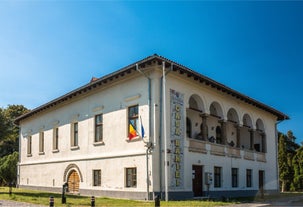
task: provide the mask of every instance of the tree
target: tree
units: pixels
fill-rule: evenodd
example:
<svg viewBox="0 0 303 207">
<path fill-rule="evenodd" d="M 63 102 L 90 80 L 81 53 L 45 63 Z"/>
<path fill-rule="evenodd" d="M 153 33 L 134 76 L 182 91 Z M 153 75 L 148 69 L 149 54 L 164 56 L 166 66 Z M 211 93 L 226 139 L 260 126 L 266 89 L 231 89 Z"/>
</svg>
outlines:
<svg viewBox="0 0 303 207">
<path fill-rule="evenodd" d="M 282 192 L 284 192 L 286 191 L 288 187 L 287 187 L 290 183 L 291 182 L 290 177 L 291 175 L 289 163 L 288 161 L 286 137 L 284 134 L 280 134 L 279 136 L 278 155 L 279 173 L 280 171 L 279 178 L 279 179 L 281 183 L 281 188 Z"/>
<path fill-rule="evenodd" d="M 302 179 L 303 171 L 303 151 L 301 155 L 302 150 L 299 145 L 295 142 L 296 138 L 291 130 L 287 131 L 287 135 L 280 133 L 279 134 L 278 156 L 279 172 L 280 172 L 279 177 L 282 192 L 291 190 L 294 191 L 303 188 L 303 177 Z"/>
<path fill-rule="evenodd" d="M 24 114 L 29 111 L 29 110 L 22 105 L 10 105 L 5 109 L 0 107 L 0 158 L 1 156 L 0 163 L 0 184 L 4 183 L 8 184 L 11 182 L 15 182 L 17 174 L 16 167 L 18 161 L 19 139 L 19 127 L 14 124 L 14 120 L 18 117 Z"/>
<path fill-rule="evenodd" d="M 11 154 L 4 157 L 0 159 L 0 177 L 6 184 L 15 183 L 16 183 L 17 175 L 17 169 L 18 157 L 19 153 L 17 152 L 15 152 Z"/>
<path fill-rule="evenodd" d="M 14 120 L 18 117 L 24 114 L 29 111 L 29 110 L 22 105 L 10 105 L 5 109 L 0 108 L 0 157 L 2 157 L 12 153 L 16 151 L 18 151 L 19 133 L 19 128 L 14 124 Z"/>
<path fill-rule="evenodd" d="M 294 191 L 302 190 L 303 188 L 303 147 L 300 147 L 296 152 L 296 153 L 292 160 L 292 163 L 294 171 L 293 181 L 291 186 L 291 190 Z"/>
</svg>

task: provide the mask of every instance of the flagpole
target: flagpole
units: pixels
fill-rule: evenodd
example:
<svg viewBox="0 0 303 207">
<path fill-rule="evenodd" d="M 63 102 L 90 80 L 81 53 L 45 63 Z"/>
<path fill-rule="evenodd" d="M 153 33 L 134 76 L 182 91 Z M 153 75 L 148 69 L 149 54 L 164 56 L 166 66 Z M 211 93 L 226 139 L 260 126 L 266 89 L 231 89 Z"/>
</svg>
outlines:
<svg viewBox="0 0 303 207">
<path fill-rule="evenodd" d="M 166 122 L 166 86 L 165 69 L 165 63 L 163 60 L 162 64 L 163 74 L 163 88 L 162 86 L 163 92 L 163 128 L 164 137 L 163 135 L 164 141 L 164 160 L 165 180 L 165 201 L 168 201 L 168 166 L 167 149 L 167 139 Z"/>
</svg>

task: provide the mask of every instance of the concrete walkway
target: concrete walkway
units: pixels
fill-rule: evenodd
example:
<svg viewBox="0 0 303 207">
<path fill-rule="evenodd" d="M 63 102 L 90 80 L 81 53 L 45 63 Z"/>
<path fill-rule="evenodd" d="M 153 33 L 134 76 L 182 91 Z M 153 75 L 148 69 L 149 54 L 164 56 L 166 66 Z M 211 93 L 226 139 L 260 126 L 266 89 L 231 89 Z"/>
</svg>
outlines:
<svg viewBox="0 0 303 207">
<path fill-rule="evenodd" d="M 225 206 L 221 206 L 224 207 L 288 207 L 292 206 L 303 207 L 303 195 L 299 196 L 297 196 L 285 198 L 278 198 L 274 200 L 268 200 L 261 202 L 246 203 L 236 204 Z M 0 200 L 0 207 L 48 207 L 42 205 L 26 203 L 22 202 L 18 202 L 9 200 Z"/>
<path fill-rule="evenodd" d="M 14 201 L 8 200 L 0 200 L 0 207 L 44 207 L 46 206 L 40 205 L 27 203 Z"/>
<path fill-rule="evenodd" d="M 303 196 L 301 195 L 302 196 L 297 196 L 285 198 L 278 198 L 274 200 L 267 200 L 263 202 L 244 203 L 231 205 L 224 207 L 288 207 L 292 206 L 303 207 Z"/>
</svg>

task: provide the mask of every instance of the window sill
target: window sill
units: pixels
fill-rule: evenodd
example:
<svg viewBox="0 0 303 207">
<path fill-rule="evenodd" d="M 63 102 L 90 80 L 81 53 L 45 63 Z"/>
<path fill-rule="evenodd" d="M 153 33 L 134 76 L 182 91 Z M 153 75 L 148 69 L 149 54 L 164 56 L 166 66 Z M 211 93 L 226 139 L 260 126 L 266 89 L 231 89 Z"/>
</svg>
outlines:
<svg viewBox="0 0 303 207">
<path fill-rule="evenodd" d="M 51 151 L 54 153 L 58 153 L 59 151 L 59 149 L 55 149 Z"/>
<path fill-rule="evenodd" d="M 79 150 L 81 148 L 78 146 L 73 146 L 69 149 L 74 150 Z"/>
<path fill-rule="evenodd" d="M 27 157 L 32 157 L 32 154 L 27 154 Z"/>
<path fill-rule="evenodd" d="M 45 152 L 39 152 L 39 155 L 45 155 Z"/>
<path fill-rule="evenodd" d="M 102 141 L 98 142 L 94 142 L 93 145 L 95 146 L 99 146 L 104 145 L 106 144 Z"/>
</svg>

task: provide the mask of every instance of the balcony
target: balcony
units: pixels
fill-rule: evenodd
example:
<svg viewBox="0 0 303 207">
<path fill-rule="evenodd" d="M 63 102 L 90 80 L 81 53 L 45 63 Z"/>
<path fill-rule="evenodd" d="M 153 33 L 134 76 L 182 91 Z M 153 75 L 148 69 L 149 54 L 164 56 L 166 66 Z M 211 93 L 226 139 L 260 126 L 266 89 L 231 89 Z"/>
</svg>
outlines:
<svg viewBox="0 0 303 207">
<path fill-rule="evenodd" d="M 227 150 L 227 154 L 229 157 L 240 158 L 241 158 L 240 150 L 239 148 L 229 147 L 231 146 L 226 146 Z"/>
<path fill-rule="evenodd" d="M 255 160 L 254 155 L 254 151 L 245 149 L 243 150 L 244 152 L 244 159 L 249 160 Z"/>
<path fill-rule="evenodd" d="M 266 162 L 266 158 L 265 153 L 259 152 L 255 152 L 256 156 L 256 160 L 260 162 Z"/>
<path fill-rule="evenodd" d="M 206 142 L 204 141 L 193 139 L 189 139 L 189 150 L 190 152 L 194 152 L 206 154 L 207 153 L 206 146 Z"/>
<path fill-rule="evenodd" d="M 211 148 L 210 153 L 213 155 L 224 156 L 226 155 L 225 150 L 225 146 L 223 145 L 212 143 L 211 144 Z"/>
<path fill-rule="evenodd" d="M 192 152 L 206 154 L 210 153 L 209 154 L 217 156 L 226 156 L 238 159 L 242 159 L 260 162 L 267 162 L 266 159 L 266 153 L 254 151 L 254 150 L 245 149 L 241 149 L 236 147 L 232 147 L 227 145 L 223 145 L 206 141 L 188 138 L 189 144 L 189 148 L 188 146 L 189 152 Z"/>
</svg>

